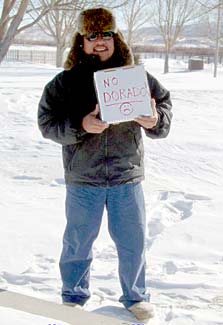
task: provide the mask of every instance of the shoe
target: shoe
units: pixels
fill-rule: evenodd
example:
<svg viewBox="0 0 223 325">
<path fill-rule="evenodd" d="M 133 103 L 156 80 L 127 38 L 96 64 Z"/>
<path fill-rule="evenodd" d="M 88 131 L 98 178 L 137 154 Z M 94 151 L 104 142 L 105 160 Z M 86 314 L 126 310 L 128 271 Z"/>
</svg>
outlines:
<svg viewBox="0 0 223 325">
<path fill-rule="evenodd" d="M 154 317 L 154 315 L 155 315 L 153 306 L 148 302 L 143 301 L 132 305 L 127 309 L 139 320 L 147 320 Z"/>
</svg>

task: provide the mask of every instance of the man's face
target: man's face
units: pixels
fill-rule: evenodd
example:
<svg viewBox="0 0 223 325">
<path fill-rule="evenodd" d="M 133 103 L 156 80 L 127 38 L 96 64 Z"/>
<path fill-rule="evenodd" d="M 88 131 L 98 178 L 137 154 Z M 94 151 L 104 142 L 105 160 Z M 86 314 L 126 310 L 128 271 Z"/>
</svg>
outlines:
<svg viewBox="0 0 223 325">
<path fill-rule="evenodd" d="M 112 32 L 102 33 L 98 33 L 96 32 L 84 37 L 84 46 L 83 48 L 85 53 L 88 54 L 98 55 L 101 61 L 105 61 L 107 60 L 113 55 L 114 51 L 114 41 L 112 33 L 110 37 L 108 34 Z"/>
</svg>

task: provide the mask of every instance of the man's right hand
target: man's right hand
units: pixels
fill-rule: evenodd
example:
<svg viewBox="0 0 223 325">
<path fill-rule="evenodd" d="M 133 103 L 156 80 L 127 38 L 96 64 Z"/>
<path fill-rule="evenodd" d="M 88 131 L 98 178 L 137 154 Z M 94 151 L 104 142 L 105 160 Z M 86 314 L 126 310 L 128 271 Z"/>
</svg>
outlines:
<svg viewBox="0 0 223 325">
<path fill-rule="evenodd" d="M 99 107 L 97 103 L 95 110 L 84 117 L 82 122 L 82 126 L 85 131 L 89 133 L 98 133 L 98 134 L 102 133 L 105 129 L 109 127 L 109 124 L 100 120 L 97 118 L 95 117 L 97 116 L 99 112 Z"/>
</svg>

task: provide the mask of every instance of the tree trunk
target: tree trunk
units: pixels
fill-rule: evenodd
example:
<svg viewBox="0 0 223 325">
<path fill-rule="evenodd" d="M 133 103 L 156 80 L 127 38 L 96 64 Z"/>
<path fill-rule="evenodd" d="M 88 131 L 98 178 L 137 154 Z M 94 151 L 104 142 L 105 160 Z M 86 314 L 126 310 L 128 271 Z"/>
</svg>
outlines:
<svg viewBox="0 0 223 325">
<path fill-rule="evenodd" d="M 19 7 L 17 13 L 11 22 L 11 23 L 8 29 L 0 43 L 0 63 L 2 62 L 4 58 L 7 53 L 10 46 L 16 34 L 18 28 L 23 18 L 27 8 L 29 0 L 22 0 Z"/>
<path fill-rule="evenodd" d="M 4 38 L 4 37 L 6 33 L 8 24 L 8 20 L 4 20 L 6 21 L 0 22 L 0 44 Z"/>
<path fill-rule="evenodd" d="M 1 63 L 6 55 L 11 44 L 11 40 L 9 39 L 6 41 L 5 39 L 3 43 L 2 41 L 0 44 L 0 63 Z"/>
<path fill-rule="evenodd" d="M 217 22 L 216 39 L 215 55 L 214 62 L 214 72 L 213 77 L 216 78 L 217 76 L 217 70 L 219 58 L 219 44 L 220 34 L 221 18 L 221 8 L 222 0 L 219 0 L 218 7 L 218 13 Z"/>
<path fill-rule="evenodd" d="M 57 43 L 56 54 L 56 67 L 62 67 L 64 62 L 63 61 L 64 57 L 64 53 L 65 49 L 64 46 L 60 46 L 62 45 Z"/>
<path fill-rule="evenodd" d="M 169 71 L 169 53 L 167 50 L 165 53 L 164 69 L 164 74 L 168 73 Z"/>
</svg>

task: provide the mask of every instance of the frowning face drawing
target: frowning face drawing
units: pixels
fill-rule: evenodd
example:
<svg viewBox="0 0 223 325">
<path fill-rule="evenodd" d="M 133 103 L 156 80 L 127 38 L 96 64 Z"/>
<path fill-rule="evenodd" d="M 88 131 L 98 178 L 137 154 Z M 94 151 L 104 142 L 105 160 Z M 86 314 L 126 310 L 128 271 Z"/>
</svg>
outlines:
<svg viewBox="0 0 223 325">
<path fill-rule="evenodd" d="M 133 108 L 131 103 L 129 102 L 125 102 L 121 104 L 120 108 L 120 112 L 124 115 L 129 115 L 133 112 Z"/>
</svg>

